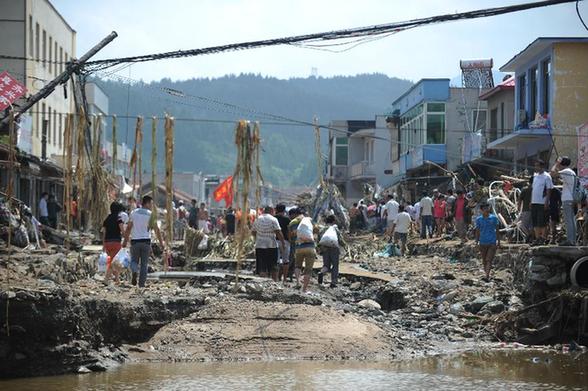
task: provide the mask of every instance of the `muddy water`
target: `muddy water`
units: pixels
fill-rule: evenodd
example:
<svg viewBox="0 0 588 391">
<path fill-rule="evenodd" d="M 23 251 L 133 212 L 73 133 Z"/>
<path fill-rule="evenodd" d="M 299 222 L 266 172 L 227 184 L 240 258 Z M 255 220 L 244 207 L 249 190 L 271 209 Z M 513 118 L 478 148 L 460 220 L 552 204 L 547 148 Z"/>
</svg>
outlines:
<svg viewBox="0 0 588 391">
<path fill-rule="evenodd" d="M 183 363 L 129 364 L 105 373 L 22 379 L 0 382 L 0 390 L 43 390 L 47 391 L 60 390 L 199 390 L 203 389 L 236 390 L 386 390 L 419 390 L 423 389 L 483 391 L 494 390 L 588 390 L 588 358 L 586 354 L 581 356 L 514 351 L 503 352 L 472 353 L 392 363 L 350 362 L 282 362 L 260 363 Z"/>
</svg>

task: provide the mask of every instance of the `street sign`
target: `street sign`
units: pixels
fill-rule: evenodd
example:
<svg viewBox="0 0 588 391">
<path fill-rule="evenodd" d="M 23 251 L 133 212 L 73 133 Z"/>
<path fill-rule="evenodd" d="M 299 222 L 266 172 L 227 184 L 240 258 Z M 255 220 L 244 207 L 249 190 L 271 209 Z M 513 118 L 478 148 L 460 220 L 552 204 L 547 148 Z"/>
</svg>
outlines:
<svg viewBox="0 0 588 391">
<path fill-rule="evenodd" d="M 26 93 L 26 88 L 10 75 L 5 71 L 0 74 L 0 111 L 2 111 L 9 107 L 11 104 Z"/>
</svg>

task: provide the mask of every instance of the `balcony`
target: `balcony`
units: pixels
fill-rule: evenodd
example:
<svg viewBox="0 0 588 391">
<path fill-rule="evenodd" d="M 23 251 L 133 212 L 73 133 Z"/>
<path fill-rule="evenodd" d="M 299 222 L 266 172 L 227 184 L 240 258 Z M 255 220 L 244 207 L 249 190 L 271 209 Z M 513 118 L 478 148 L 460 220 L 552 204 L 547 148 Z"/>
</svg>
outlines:
<svg viewBox="0 0 588 391">
<path fill-rule="evenodd" d="M 332 177 L 333 181 L 338 183 L 347 181 L 348 171 L 348 167 L 346 166 L 333 166 L 332 169 Z"/>
<path fill-rule="evenodd" d="M 537 128 L 533 129 L 521 129 L 515 130 L 510 133 L 487 144 L 487 149 L 495 149 L 499 150 L 508 149 L 515 149 L 521 145 L 521 144 L 537 142 L 549 142 L 551 129 L 545 128 Z"/>
<path fill-rule="evenodd" d="M 375 170 L 373 165 L 370 165 L 368 161 L 364 161 L 354 164 L 350 168 L 350 179 L 360 179 L 375 178 Z"/>
<path fill-rule="evenodd" d="M 409 158 L 407 156 L 407 164 L 406 169 L 413 169 L 417 168 L 421 166 L 428 161 L 433 162 L 439 164 L 444 164 L 447 162 L 446 153 L 446 144 L 424 144 L 416 147 L 408 153 L 413 155 Z"/>
</svg>

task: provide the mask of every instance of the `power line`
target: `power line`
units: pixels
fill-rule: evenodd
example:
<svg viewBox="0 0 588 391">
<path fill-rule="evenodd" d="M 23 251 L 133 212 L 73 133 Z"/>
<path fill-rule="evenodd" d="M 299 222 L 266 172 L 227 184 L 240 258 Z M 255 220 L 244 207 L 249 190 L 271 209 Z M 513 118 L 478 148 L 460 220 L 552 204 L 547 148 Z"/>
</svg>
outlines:
<svg viewBox="0 0 588 391">
<path fill-rule="evenodd" d="M 548 0 L 531 3 L 526 3 L 508 6 L 485 9 L 452 14 L 448 14 L 406 21 L 325 32 L 272 39 L 245 42 L 188 50 L 180 50 L 167 52 L 91 61 L 86 64 L 86 72 L 91 72 L 124 63 L 133 63 L 150 61 L 173 58 L 179 58 L 242 50 L 281 45 L 291 45 L 307 43 L 333 41 L 348 38 L 375 36 L 393 33 L 408 29 L 426 25 L 469 19 L 474 19 L 499 15 L 560 4 L 575 2 L 577 0 Z"/>
</svg>

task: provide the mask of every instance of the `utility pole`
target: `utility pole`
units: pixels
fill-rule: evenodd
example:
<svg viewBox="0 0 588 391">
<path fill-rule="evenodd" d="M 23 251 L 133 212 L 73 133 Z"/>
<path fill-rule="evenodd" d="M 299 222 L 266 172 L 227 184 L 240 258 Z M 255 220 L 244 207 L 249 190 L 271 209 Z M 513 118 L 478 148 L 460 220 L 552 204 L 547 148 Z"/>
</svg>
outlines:
<svg viewBox="0 0 588 391">
<path fill-rule="evenodd" d="M 47 84 L 38 92 L 34 95 L 28 98 L 26 102 L 21 109 L 14 114 L 16 118 L 31 108 L 34 104 L 50 95 L 58 85 L 67 83 L 73 73 L 78 73 L 85 63 L 98 52 L 118 36 L 118 34 L 114 31 L 113 31 L 101 41 L 87 52 L 80 58 L 69 63 L 64 71 L 58 76 Z M 9 117 L 5 117 L 0 123 L 0 125 L 5 125 L 9 122 Z"/>
</svg>

